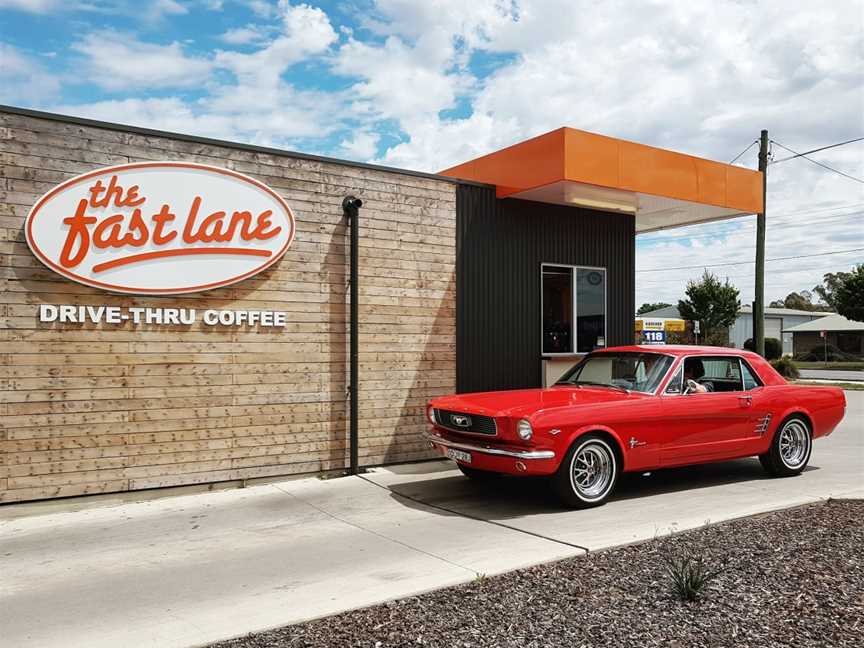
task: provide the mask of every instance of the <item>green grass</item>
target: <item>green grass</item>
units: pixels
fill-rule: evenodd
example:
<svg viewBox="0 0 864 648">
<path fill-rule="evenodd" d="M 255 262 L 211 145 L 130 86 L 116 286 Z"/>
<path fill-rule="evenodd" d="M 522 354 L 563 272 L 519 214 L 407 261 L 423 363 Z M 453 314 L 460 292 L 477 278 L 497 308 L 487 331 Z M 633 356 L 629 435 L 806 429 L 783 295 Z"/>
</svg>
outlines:
<svg viewBox="0 0 864 648">
<path fill-rule="evenodd" d="M 795 361 L 795 363 L 799 369 L 826 369 L 843 370 L 864 371 L 864 362 L 857 361 L 841 362 L 811 362 Z"/>
<path fill-rule="evenodd" d="M 798 380 L 793 383 L 799 385 L 839 387 L 844 390 L 857 391 L 864 391 L 864 382 L 859 383 L 834 381 L 828 382 L 818 382 L 803 380 Z"/>
</svg>

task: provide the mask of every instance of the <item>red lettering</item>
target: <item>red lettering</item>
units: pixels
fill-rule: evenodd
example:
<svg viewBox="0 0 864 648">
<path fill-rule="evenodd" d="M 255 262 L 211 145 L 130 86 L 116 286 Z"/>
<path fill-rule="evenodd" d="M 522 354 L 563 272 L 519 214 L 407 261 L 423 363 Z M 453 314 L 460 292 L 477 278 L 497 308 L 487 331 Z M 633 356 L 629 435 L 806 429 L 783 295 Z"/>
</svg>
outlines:
<svg viewBox="0 0 864 648">
<path fill-rule="evenodd" d="M 116 203 L 117 206 L 137 206 L 143 204 L 147 200 L 143 197 L 138 198 L 139 185 L 133 185 L 128 191 L 125 200 Z"/>
<path fill-rule="evenodd" d="M 151 218 L 156 225 L 153 234 L 153 241 L 155 245 L 165 245 L 177 236 L 177 231 L 172 231 L 167 234 L 162 233 L 167 222 L 175 219 L 175 214 L 171 213 L 167 204 L 163 204 L 160 211 Z"/>
<path fill-rule="evenodd" d="M 197 242 L 198 238 L 192 232 L 202 200 L 200 196 L 196 196 L 193 200 L 186 223 L 185 223 L 182 237 L 184 242 L 191 244 Z"/>
<path fill-rule="evenodd" d="M 251 211 L 245 210 L 229 212 L 221 210 L 210 212 L 205 218 L 202 213 L 203 197 L 195 196 L 190 204 L 186 220 L 181 228 L 172 229 L 171 223 L 178 218 L 168 203 L 162 204 L 160 210 L 146 219 L 139 205 L 146 203 L 146 198 L 140 195 L 140 185 L 134 185 L 125 190 L 118 181 L 118 176 L 112 176 L 106 185 L 104 179 L 96 180 L 86 191 L 86 197 L 79 201 L 74 215 L 62 219 L 68 229 L 59 257 L 60 264 L 66 268 L 76 267 L 89 255 L 91 245 L 99 249 L 131 247 L 140 248 L 152 243 L 154 247 L 168 246 L 172 242 L 190 244 L 265 241 L 281 234 L 283 227 L 273 223 L 273 210 L 263 210 L 255 217 Z M 116 260 L 98 263 L 95 267 L 112 266 Z M 100 215 L 114 206 L 121 208 L 105 216 Z M 87 212 L 90 208 L 97 210 L 97 216 Z M 257 254 L 261 252 L 249 250 L 248 254 Z M 161 254 L 174 254 L 170 251 Z"/>
<path fill-rule="evenodd" d="M 91 196 L 89 202 L 90 206 L 96 208 L 107 208 L 113 199 L 114 206 L 119 207 L 124 207 L 137 206 L 143 204 L 146 199 L 138 196 L 139 186 L 134 184 L 126 193 L 124 198 L 124 191 L 123 187 L 119 185 L 117 176 L 115 175 L 110 178 L 108 187 L 104 187 L 101 180 L 97 180 L 95 184 L 88 190 Z M 100 197 L 104 192 L 104 197 Z"/>
<path fill-rule="evenodd" d="M 135 247 L 142 247 L 147 243 L 149 236 L 149 231 L 141 215 L 141 210 L 136 208 L 133 213 L 130 224 L 129 231 L 121 240 L 121 244 L 129 245 Z M 137 237 L 132 233 L 137 231 L 138 235 Z"/>
<path fill-rule="evenodd" d="M 223 219 L 227 213 L 223 211 L 217 211 L 208 216 L 202 223 L 198 232 L 198 239 L 204 242 L 211 242 L 215 240 L 222 241 L 227 240 L 222 238 L 222 231 Z"/>
<path fill-rule="evenodd" d="M 272 214 L 272 210 L 266 210 L 258 216 L 256 229 L 249 238 L 243 236 L 244 240 L 251 240 L 252 238 L 256 238 L 260 240 L 265 240 L 273 237 L 279 234 L 282 228 L 278 226 L 268 231 L 267 228 L 271 226 L 270 217 Z"/>
<path fill-rule="evenodd" d="M 116 214 L 102 220 L 96 227 L 93 234 L 93 244 L 98 248 L 103 249 L 107 247 L 119 248 L 124 246 L 143 247 L 149 239 L 149 232 L 141 216 L 141 210 L 137 209 L 133 212 L 128 231 L 121 236 L 122 225 L 124 218 L 124 214 Z"/>
<path fill-rule="evenodd" d="M 97 180 L 95 184 L 88 190 L 91 196 L 89 200 L 90 206 L 95 208 L 107 206 L 108 199 L 106 197 L 104 201 L 98 197 L 104 192 L 105 188 L 100 180 Z"/>
<path fill-rule="evenodd" d="M 93 244 L 98 248 L 103 249 L 109 247 L 121 247 L 120 236 L 120 225 L 123 221 L 123 214 L 116 214 L 102 220 L 96 227 L 93 234 Z"/>
<path fill-rule="evenodd" d="M 229 229 L 224 240 L 229 241 L 234 238 L 238 224 L 242 221 L 242 229 L 241 238 L 245 240 L 246 233 L 249 227 L 251 227 L 252 215 L 250 211 L 235 211 L 232 215 Z"/>
<path fill-rule="evenodd" d="M 60 255 L 60 264 L 64 267 L 69 268 L 78 265 L 89 252 L 89 236 L 88 225 L 96 222 L 96 217 L 86 215 L 86 210 L 88 203 L 88 199 L 81 199 L 74 216 L 63 219 L 64 223 L 70 226 L 69 230 Z"/>
</svg>

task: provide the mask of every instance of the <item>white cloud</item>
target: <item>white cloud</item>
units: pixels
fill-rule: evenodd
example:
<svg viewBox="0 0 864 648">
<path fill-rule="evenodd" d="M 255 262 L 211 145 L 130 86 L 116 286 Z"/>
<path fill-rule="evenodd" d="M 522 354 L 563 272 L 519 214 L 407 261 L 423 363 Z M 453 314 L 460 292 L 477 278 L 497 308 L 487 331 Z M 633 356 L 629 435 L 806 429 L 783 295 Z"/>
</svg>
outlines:
<svg viewBox="0 0 864 648">
<path fill-rule="evenodd" d="M 199 135 L 220 138 L 236 136 L 231 117 L 207 113 L 196 112 L 189 104 L 178 98 L 134 99 L 110 100 L 86 104 L 52 106 L 51 110 L 63 114 L 68 114 L 116 123 L 121 123 L 175 132 L 192 133 Z"/>
<path fill-rule="evenodd" d="M 63 8 L 63 4 L 68 4 L 62 0 L 0 0 L 0 8 L 4 8 L 18 10 L 33 13 L 45 13 Z M 71 4 L 78 4 L 76 3 L 68 3 Z"/>
<path fill-rule="evenodd" d="M 211 70 L 211 63 L 206 59 L 186 55 L 178 42 L 163 45 L 141 42 L 133 36 L 112 31 L 92 32 L 72 46 L 73 50 L 85 56 L 84 71 L 91 82 L 109 90 L 127 89 L 140 91 L 149 88 L 163 88 L 197 86 L 206 82 Z"/>
<path fill-rule="evenodd" d="M 259 42 L 266 37 L 264 31 L 256 25 L 251 24 L 244 27 L 233 28 L 228 30 L 220 36 L 220 40 L 228 44 L 235 45 L 242 45 Z"/>
<path fill-rule="evenodd" d="M 250 10 L 258 16 L 264 18 L 270 18 L 276 14 L 276 5 L 272 2 L 268 0 L 250 0 L 246 3 Z"/>
<path fill-rule="evenodd" d="M 280 3 L 281 17 L 283 25 L 282 33 L 264 47 L 253 53 L 242 53 L 234 51 L 219 51 L 215 58 L 216 64 L 233 72 L 242 83 L 258 86 L 272 87 L 279 84 L 282 73 L 290 66 L 309 57 L 326 51 L 338 38 L 329 21 L 328 17 L 322 10 L 305 5 L 292 6 Z"/>
<path fill-rule="evenodd" d="M 259 44 L 253 52 L 218 51 L 209 58 L 194 57 L 185 53 L 179 43 L 164 45 L 143 42 L 115 32 L 92 33 L 75 45 L 75 49 L 86 57 L 84 67 L 93 82 L 113 91 L 139 91 L 155 88 L 202 89 L 202 96 L 197 101 L 176 97 L 153 99 L 133 98 L 74 106 L 59 106 L 57 110 L 85 116 L 227 139 L 234 139 L 262 145 L 289 146 L 296 138 L 323 139 L 341 126 L 342 102 L 340 95 L 299 89 L 283 80 L 283 73 L 293 65 L 326 52 L 337 37 L 324 11 L 307 6 L 281 3 L 277 35 Z M 273 25 L 253 25 L 248 28 L 263 37 L 274 32 Z M 220 79 L 219 72 L 231 72 L 232 80 Z M 246 35 L 234 34 L 234 41 L 245 40 Z"/>
<path fill-rule="evenodd" d="M 340 49 L 334 68 L 340 75 L 362 78 L 352 89 L 352 94 L 356 97 L 354 109 L 360 114 L 379 119 L 398 119 L 405 129 L 416 123 L 421 124 L 441 111 L 454 105 L 459 91 L 465 89 L 466 79 L 458 73 L 448 72 L 445 67 L 453 53 L 443 32 L 431 31 L 413 46 L 409 46 L 397 37 L 389 37 L 382 46 L 369 45 L 352 39 Z"/>
<path fill-rule="evenodd" d="M 599 3 L 593 0 L 377 0 L 358 25 L 334 27 L 323 10 L 282 0 L 245 2 L 257 20 L 222 34 L 225 50 L 193 57 L 178 44 L 160 45 L 114 39 L 108 48 L 83 40 L 88 67 L 107 89 L 144 96 L 150 88 L 203 87 L 200 101 L 171 99 L 100 103 L 81 108 L 111 117 L 113 111 L 167 128 L 276 145 L 328 146 L 346 156 L 433 172 L 563 125 L 567 125 L 725 161 L 734 157 L 766 127 L 773 138 L 799 151 L 860 135 L 864 127 L 864 65 L 860 16 L 860 0 L 837 0 L 830 11 L 804 0 L 776 3 L 691 1 L 687 3 Z M 864 203 L 860 186 L 799 159 L 774 166 L 769 173 L 768 258 L 863 246 L 855 221 L 843 220 L 836 209 L 812 231 L 795 221 L 771 217 L 796 212 L 808 219 L 817 210 Z M 752 298 L 751 266 L 741 265 L 753 255 L 753 219 L 659 233 L 653 245 L 639 244 L 639 270 L 695 262 L 737 264 L 728 271 L 746 301 Z M 825 268 L 848 265 L 849 256 L 836 255 L 769 267 L 769 299 L 815 284 Z M 306 91 L 289 82 L 294 65 L 310 62 L 325 66 L 352 86 L 349 91 Z M 639 300 L 676 299 L 695 271 L 638 274 Z M 862 144 L 816 154 L 817 158 L 859 177 L 864 175 Z M 380 152 L 380 133 L 397 131 L 400 142 Z M 51 0 L 13 1 L 35 7 L 59 6 Z M 751 150 L 739 163 L 753 168 L 756 156 Z M 490 76 L 491 56 L 503 61 Z"/>
<path fill-rule="evenodd" d="M 367 104 L 366 119 L 396 118 L 406 138 L 380 157 L 387 164 L 427 170 L 441 169 L 563 125 L 567 125 L 721 160 L 732 159 L 767 126 L 773 138 L 799 150 L 854 137 L 864 131 L 864 69 L 861 24 L 847 17 L 861 14 L 857 1 L 841 3 L 829 12 L 803 1 L 775 5 L 707 2 L 626 4 L 547 0 L 505 5 L 498 2 L 459 3 L 446 0 L 418 4 L 404 0 L 379 0 L 368 26 L 387 39 L 382 46 L 350 42 L 342 51 L 336 70 L 362 79 L 355 88 Z M 798 211 L 806 224 L 813 210 L 864 203 L 860 185 L 797 159 L 770 169 L 768 257 L 791 256 L 864 246 L 861 221 L 836 211 L 813 232 L 792 217 L 771 223 L 771 217 Z M 692 241 L 672 241 L 667 231 L 663 243 L 638 248 L 639 269 L 707 263 L 736 263 L 713 270 L 739 284 L 745 301 L 752 300 L 752 283 L 753 229 L 752 218 L 679 230 L 682 239 L 696 235 Z M 769 264 L 768 298 L 815 285 L 829 268 L 846 268 L 864 255 L 846 254 Z M 677 300 L 688 278 L 701 274 L 695 270 L 638 274 L 639 301 Z M 510 53 L 514 60 L 487 78 L 475 79 L 463 63 L 477 53 Z M 864 176 L 862 144 L 822 154 L 821 159 L 859 177 Z M 444 119 L 435 110 L 451 106 L 454 98 L 470 101 L 470 116 Z M 412 56 L 427 34 L 438 32 L 438 56 Z M 433 80 L 412 85 L 412 74 Z M 753 151 L 740 162 L 755 167 Z M 341 61 L 349 53 L 357 55 L 355 63 Z"/>
<path fill-rule="evenodd" d="M 147 3 L 143 9 L 143 14 L 146 20 L 153 22 L 161 20 L 167 16 L 188 14 L 187 8 L 175 0 L 152 0 Z"/>
<path fill-rule="evenodd" d="M 376 133 L 364 131 L 359 131 L 352 133 L 351 138 L 343 139 L 340 144 L 341 153 L 349 159 L 361 161 L 367 161 L 371 159 L 376 155 L 380 136 Z"/>
<path fill-rule="evenodd" d="M 29 104 L 38 103 L 52 98 L 60 92 L 60 84 L 58 79 L 43 68 L 37 61 L 21 52 L 11 45 L 0 43 L 0 84 L 3 88 L 3 102 Z"/>
<path fill-rule="evenodd" d="M 176 0 L 149 0 L 143 3 L 131 0 L 0 0 L 0 9 L 5 8 L 39 14 L 82 11 L 95 12 L 105 14 L 125 14 L 132 15 L 147 22 L 156 22 L 167 16 L 184 14 L 188 13 L 188 8 Z"/>
</svg>

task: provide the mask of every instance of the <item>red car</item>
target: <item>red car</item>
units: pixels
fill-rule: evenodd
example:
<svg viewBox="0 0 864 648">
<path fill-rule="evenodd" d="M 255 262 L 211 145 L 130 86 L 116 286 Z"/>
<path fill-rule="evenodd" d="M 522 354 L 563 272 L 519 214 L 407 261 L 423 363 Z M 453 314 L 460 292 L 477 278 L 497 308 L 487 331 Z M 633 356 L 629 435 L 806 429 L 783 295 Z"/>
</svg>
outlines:
<svg viewBox="0 0 864 648">
<path fill-rule="evenodd" d="M 428 437 L 432 447 L 453 460 L 468 478 L 486 478 L 498 473 L 548 476 L 565 504 L 579 509 L 603 504 L 611 494 L 621 473 L 758 456 L 764 468 L 775 477 L 800 474 L 809 462 L 813 439 L 830 434 L 844 417 L 846 403 L 842 389 L 830 387 L 811 387 L 788 384 L 760 355 L 735 349 L 688 346 L 627 346 L 591 352 L 549 388 L 461 394 L 432 399 L 426 411 L 432 427 Z"/>
</svg>

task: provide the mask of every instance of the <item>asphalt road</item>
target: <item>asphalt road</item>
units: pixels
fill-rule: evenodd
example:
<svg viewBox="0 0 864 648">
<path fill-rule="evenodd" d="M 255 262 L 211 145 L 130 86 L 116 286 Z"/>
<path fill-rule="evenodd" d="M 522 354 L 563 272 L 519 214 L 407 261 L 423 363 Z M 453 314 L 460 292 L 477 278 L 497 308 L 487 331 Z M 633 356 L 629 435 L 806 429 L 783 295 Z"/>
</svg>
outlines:
<svg viewBox="0 0 864 648">
<path fill-rule="evenodd" d="M 705 524 L 834 497 L 864 498 L 864 392 L 846 392 L 849 406 L 845 420 L 834 434 L 816 442 L 809 468 L 793 479 L 768 479 L 755 459 L 657 472 L 649 477 L 627 476 L 608 505 L 587 511 L 561 510 L 542 481 L 511 478 L 492 484 L 472 483 L 445 461 L 379 469 L 365 476 L 326 480 L 304 479 L 231 490 L 49 513 L 55 505 L 4 506 L 0 508 L 0 633 L 3 645 L 23 647 L 179 647 L 196 645 L 468 581 L 477 577 L 641 540 Z M 69 500 L 63 506 L 81 508 L 83 500 Z"/>
<path fill-rule="evenodd" d="M 802 378 L 811 379 L 833 380 L 844 381 L 850 381 L 859 382 L 864 381 L 864 371 L 842 370 L 827 370 L 805 369 L 799 369 Z"/>
</svg>

